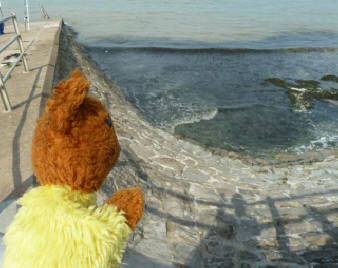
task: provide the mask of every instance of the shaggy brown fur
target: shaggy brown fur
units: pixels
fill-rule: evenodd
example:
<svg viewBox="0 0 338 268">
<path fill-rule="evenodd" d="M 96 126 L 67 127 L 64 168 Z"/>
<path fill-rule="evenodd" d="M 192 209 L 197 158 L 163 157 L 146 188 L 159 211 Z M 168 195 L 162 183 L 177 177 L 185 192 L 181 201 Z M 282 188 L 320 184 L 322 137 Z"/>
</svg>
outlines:
<svg viewBox="0 0 338 268">
<path fill-rule="evenodd" d="M 133 231 L 135 228 L 137 223 L 143 214 L 144 202 L 139 186 L 135 188 L 134 188 L 125 189 L 115 192 L 113 196 L 108 200 L 107 204 L 117 205 L 116 206 L 120 209 L 118 210 L 123 210 L 125 212 L 124 216 L 126 217 L 128 224 L 131 228 Z"/>
<path fill-rule="evenodd" d="M 97 100 L 87 96 L 90 84 L 80 71 L 75 70 L 72 74 L 70 79 L 60 82 L 46 105 L 46 109 L 37 123 L 33 139 L 32 160 L 35 174 L 41 185 L 53 184 L 70 186 L 75 190 L 79 190 L 85 193 L 90 193 L 98 190 L 119 157 L 120 149 L 116 134 L 108 113 L 104 106 Z M 127 219 L 131 218 L 130 226 L 134 228 L 137 221 L 141 218 L 143 210 L 143 197 L 138 188 L 121 190 L 115 194 L 108 204 L 115 204 L 126 213 Z"/>
</svg>

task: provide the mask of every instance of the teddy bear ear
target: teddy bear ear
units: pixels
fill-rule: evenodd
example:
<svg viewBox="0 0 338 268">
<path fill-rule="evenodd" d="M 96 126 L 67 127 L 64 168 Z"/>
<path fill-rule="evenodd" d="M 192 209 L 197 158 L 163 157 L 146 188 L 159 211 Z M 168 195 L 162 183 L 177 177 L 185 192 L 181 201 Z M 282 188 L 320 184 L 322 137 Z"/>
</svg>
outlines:
<svg viewBox="0 0 338 268">
<path fill-rule="evenodd" d="M 53 93 L 50 99 L 47 104 L 46 110 L 45 112 L 49 114 L 50 120 L 55 127 L 60 130 L 65 129 L 70 125 L 70 121 L 78 110 L 80 106 L 84 101 L 89 91 L 90 83 L 84 75 L 76 68 L 72 73 L 70 78 L 66 80 L 61 81 L 55 88 Z"/>
<path fill-rule="evenodd" d="M 87 79 L 86 78 L 81 72 L 77 67 L 76 70 L 75 68 L 71 74 L 71 78 L 83 78 Z"/>
</svg>

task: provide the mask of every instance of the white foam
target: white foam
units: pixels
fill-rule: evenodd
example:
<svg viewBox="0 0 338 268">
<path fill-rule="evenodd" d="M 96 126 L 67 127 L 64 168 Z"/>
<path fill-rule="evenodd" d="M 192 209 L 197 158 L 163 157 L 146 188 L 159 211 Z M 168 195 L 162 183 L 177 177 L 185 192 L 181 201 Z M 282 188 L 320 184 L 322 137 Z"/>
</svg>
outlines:
<svg viewBox="0 0 338 268">
<path fill-rule="evenodd" d="M 291 148 L 291 151 L 293 151 L 297 153 L 297 154 L 301 154 L 307 151 L 310 151 L 315 150 L 319 148 L 324 149 L 326 149 L 330 147 L 330 142 L 331 144 L 337 142 L 338 142 L 338 135 L 330 135 L 332 136 L 325 135 L 327 136 L 322 136 L 318 138 L 311 141 L 310 142 L 308 145 L 304 145 L 298 146 Z"/>
<path fill-rule="evenodd" d="M 178 121 L 173 123 L 170 127 L 170 132 L 175 132 L 175 128 L 180 125 L 188 124 L 197 123 L 203 120 L 212 120 L 218 113 L 218 109 L 216 108 L 212 108 L 214 109 L 210 109 L 210 111 L 204 112 L 199 114 L 195 114 L 195 115 L 190 117 L 182 118 Z"/>
<path fill-rule="evenodd" d="M 305 88 L 303 88 L 289 87 L 291 88 L 289 89 L 299 92 L 305 92 L 309 90 Z"/>
</svg>

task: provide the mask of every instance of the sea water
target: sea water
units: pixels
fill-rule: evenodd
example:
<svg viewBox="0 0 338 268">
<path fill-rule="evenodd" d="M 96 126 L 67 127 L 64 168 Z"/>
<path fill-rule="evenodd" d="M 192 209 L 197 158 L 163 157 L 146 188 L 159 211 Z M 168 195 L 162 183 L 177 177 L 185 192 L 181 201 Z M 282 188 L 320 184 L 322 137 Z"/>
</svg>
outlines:
<svg viewBox="0 0 338 268">
<path fill-rule="evenodd" d="M 268 83 L 266 79 L 277 78 L 294 84 L 298 80 L 317 81 L 320 87 L 329 91 L 338 89 L 338 83 L 321 80 L 326 74 L 338 75 L 338 0 L 300 0 L 296 1 L 246 0 L 183 0 L 179 1 L 131 0 L 74 1 L 56 0 L 36 1 L 30 0 L 31 19 L 40 19 L 39 6 L 41 1 L 50 17 L 63 17 L 79 34 L 79 40 L 87 46 L 89 54 L 110 77 L 117 82 L 128 99 L 144 114 L 145 118 L 158 126 L 209 147 L 216 147 L 263 157 L 267 157 L 280 152 L 301 152 L 326 148 L 336 148 L 338 141 L 338 105 L 322 100 L 311 100 L 312 108 L 306 111 L 293 110 L 286 89 Z M 22 0 L 2 1 L 4 13 L 14 7 L 22 18 L 24 8 Z"/>
</svg>

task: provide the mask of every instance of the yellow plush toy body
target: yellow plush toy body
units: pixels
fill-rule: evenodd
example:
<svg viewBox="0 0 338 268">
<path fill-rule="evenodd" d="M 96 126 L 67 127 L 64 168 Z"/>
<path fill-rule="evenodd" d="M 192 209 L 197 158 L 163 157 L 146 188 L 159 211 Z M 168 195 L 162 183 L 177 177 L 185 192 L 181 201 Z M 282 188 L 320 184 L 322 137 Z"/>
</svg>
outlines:
<svg viewBox="0 0 338 268">
<path fill-rule="evenodd" d="M 21 198 L 18 203 L 22 206 L 7 230 L 3 240 L 6 246 L 3 268 L 93 268 L 118 267 L 121 263 L 122 255 L 128 236 L 135 228 L 136 224 L 143 214 L 144 200 L 139 188 L 131 188 L 118 191 L 101 207 L 96 206 L 95 191 L 99 189 L 109 172 L 116 162 L 119 156 L 120 149 L 111 119 L 105 107 L 98 101 L 87 96 L 90 84 L 87 80 L 79 71 L 75 70 L 69 80 L 63 81 L 58 85 L 47 104 L 45 110 L 37 124 L 33 138 L 32 157 L 34 172 L 41 186 L 32 189 Z"/>
<path fill-rule="evenodd" d="M 67 187 L 48 185 L 35 188 L 25 195 L 18 203 L 22 206 L 6 233 L 4 240 L 7 245 L 3 268 L 62 267 L 116 267 L 121 261 L 126 239 L 131 232 L 130 227 L 126 224 L 126 220 L 122 213 L 117 211 L 117 207 L 108 205 L 97 208 L 95 194 L 84 194 L 79 191 L 74 191 Z"/>
</svg>

